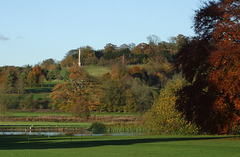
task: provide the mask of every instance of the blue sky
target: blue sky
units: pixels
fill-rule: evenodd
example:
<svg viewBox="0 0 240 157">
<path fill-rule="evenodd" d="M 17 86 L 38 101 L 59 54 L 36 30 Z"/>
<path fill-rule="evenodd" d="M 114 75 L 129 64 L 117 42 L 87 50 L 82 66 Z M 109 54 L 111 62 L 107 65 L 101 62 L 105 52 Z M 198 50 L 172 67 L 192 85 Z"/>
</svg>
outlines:
<svg viewBox="0 0 240 157">
<path fill-rule="evenodd" d="M 52 58 L 60 61 L 69 50 L 88 45 L 96 50 L 103 49 L 108 42 L 119 46 L 123 44 L 147 42 L 147 36 L 152 35 L 158 35 L 162 41 L 167 41 L 171 37 L 180 34 L 187 36 L 194 36 L 193 28 L 191 29 L 194 10 L 198 9 L 204 0 L 149 0 L 0 0 L 0 66 L 9 65 L 21 66 L 29 64 L 34 65 L 46 59 Z"/>
</svg>

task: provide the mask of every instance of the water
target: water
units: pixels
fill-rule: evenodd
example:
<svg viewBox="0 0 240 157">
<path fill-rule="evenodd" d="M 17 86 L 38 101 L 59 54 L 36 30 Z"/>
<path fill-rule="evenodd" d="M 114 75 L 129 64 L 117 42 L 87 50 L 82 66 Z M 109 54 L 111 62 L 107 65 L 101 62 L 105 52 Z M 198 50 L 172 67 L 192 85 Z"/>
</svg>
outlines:
<svg viewBox="0 0 240 157">
<path fill-rule="evenodd" d="M 11 126 L 3 126 L 5 127 L 0 127 L 0 135 L 26 135 L 45 136 L 59 136 L 63 135 L 74 136 L 127 136 L 144 135 L 144 133 L 130 132 L 112 132 L 112 130 L 111 129 L 107 131 L 104 133 L 96 134 L 84 128 L 70 127 L 51 127 L 41 126 L 36 127 L 30 126 L 23 126 L 19 127 Z"/>
<path fill-rule="evenodd" d="M 144 134 L 128 133 L 123 133 L 125 132 L 119 133 L 104 134 L 100 134 L 84 133 L 71 133 L 71 134 L 64 132 L 21 132 L 17 131 L 17 132 L 12 131 L 10 132 L 0 132 L 0 135 L 9 135 L 7 136 L 14 135 L 27 135 L 44 136 L 59 136 L 64 135 L 81 136 L 131 136 L 140 135 L 144 135 Z"/>
<path fill-rule="evenodd" d="M 52 136 L 65 135 L 65 133 L 57 132 L 1 132 L 0 135 L 29 135 L 44 136 Z"/>
</svg>

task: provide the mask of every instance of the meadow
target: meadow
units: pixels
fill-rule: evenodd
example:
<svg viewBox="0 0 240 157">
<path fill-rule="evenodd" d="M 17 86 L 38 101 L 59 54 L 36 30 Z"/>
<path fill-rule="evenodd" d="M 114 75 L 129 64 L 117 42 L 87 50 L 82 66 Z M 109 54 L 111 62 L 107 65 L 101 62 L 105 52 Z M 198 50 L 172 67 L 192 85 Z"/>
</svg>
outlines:
<svg viewBox="0 0 240 157">
<path fill-rule="evenodd" d="M 231 157 L 240 156 L 240 136 L 49 136 L 51 137 L 43 136 L 33 136 L 27 137 L 27 135 L 17 136 L 2 136 L 0 138 L 0 156 L 7 157 L 11 157 L 15 156 L 20 157 L 41 157 L 45 156 L 58 157 L 71 157 L 76 156 L 93 157 L 97 156 L 102 157 L 112 156 L 117 157 L 126 157 L 131 156 L 144 157 L 148 156 L 152 157 L 159 156 L 193 156 L 198 157 L 202 156 L 211 157 Z"/>
<path fill-rule="evenodd" d="M 27 111 L 16 110 L 14 111 L 10 111 L 6 113 L 6 116 L 17 117 L 33 117 L 50 116 L 65 116 L 70 117 L 71 115 L 70 113 L 64 112 L 51 111 L 49 112 L 44 112 L 44 110 Z M 91 112 L 90 115 L 95 116 L 101 116 L 99 117 L 104 116 L 139 116 L 142 114 L 138 113 L 131 113 L 115 112 Z"/>
<path fill-rule="evenodd" d="M 84 70 L 91 75 L 97 77 L 101 76 L 106 73 L 109 72 L 111 72 L 111 69 L 107 67 L 97 66 L 84 66 Z"/>
</svg>

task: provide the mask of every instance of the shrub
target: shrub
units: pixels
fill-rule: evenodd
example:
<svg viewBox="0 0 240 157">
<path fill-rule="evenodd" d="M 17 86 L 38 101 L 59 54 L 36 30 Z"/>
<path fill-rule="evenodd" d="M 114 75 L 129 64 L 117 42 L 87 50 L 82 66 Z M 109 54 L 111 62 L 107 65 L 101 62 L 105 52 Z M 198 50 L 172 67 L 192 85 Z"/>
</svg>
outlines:
<svg viewBox="0 0 240 157">
<path fill-rule="evenodd" d="M 93 123 L 92 123 L 88 130 L 91 131 L 96 134 L 105 133 L 107 128 L 105 124 L 99 122 L 95 122 Z"/>
</svg>

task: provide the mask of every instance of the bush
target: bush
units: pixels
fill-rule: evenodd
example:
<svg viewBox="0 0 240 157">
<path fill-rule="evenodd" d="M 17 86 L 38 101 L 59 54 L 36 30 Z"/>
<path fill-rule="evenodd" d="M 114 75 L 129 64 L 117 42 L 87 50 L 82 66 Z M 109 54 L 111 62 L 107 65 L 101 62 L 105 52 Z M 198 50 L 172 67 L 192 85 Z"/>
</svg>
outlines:
<svg viewBox="0 0 240 157">
<path fill-rule="evenodd" d="M 93 122 L 88 130 L 93 132 L 94 134 L 98 134 L 105 133 L 107 128 L 105 124 L 98 122 L 94 122 L 94 124 Z"/>
<path fill-rule="evenodd" d="M 156 101 L 152 107 L 145 115 L 145 124 L 147 128 L 149 134 L 163 134 L 167 135 L 186 134 L 197 134 L 199 129 L 197 127 L 194 123 L 190 122 L 187 121 L 182 113 L 177 110 L 175 104 L 177 98 L 176 95 L 177 91 L 181 89 L 184 85 L 186 81 L 177 75 L 171 80 L 167 82 L 165 86 L 160 92 L 159 98 Z"/>
</svg>

